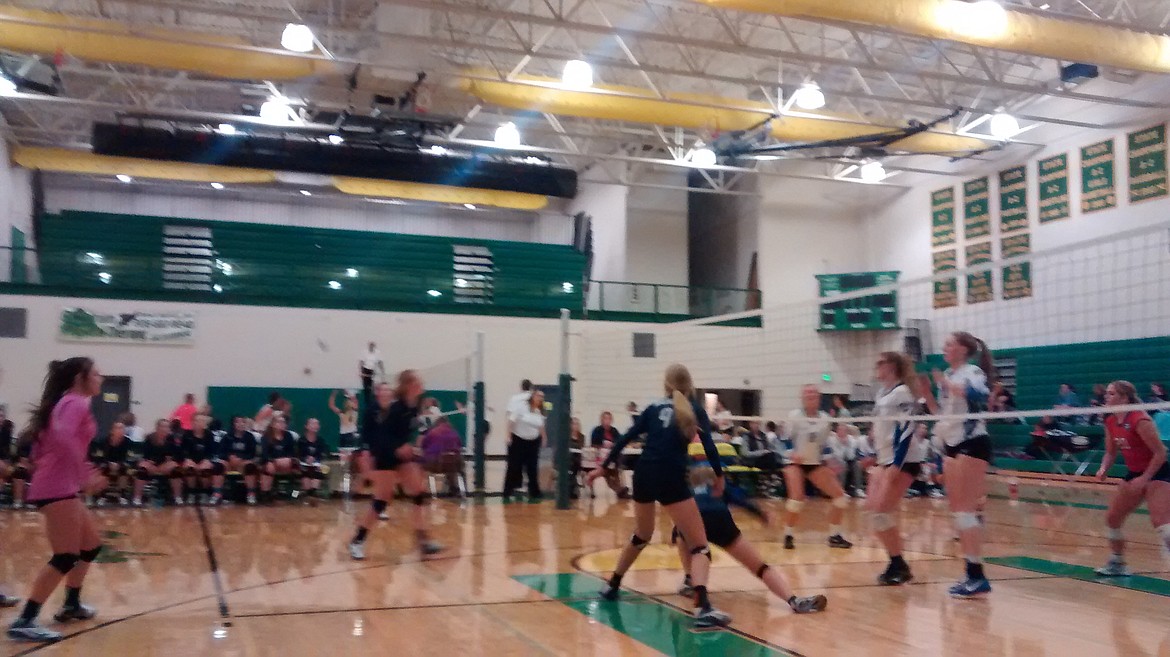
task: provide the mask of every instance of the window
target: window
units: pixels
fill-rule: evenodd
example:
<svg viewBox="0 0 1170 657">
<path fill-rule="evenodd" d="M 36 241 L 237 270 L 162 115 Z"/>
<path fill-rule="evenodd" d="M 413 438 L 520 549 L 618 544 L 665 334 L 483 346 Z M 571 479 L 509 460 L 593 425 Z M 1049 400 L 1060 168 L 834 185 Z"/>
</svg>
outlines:
<svg viewBox="0 0 1170 657">
<path fill-rule="evenodd" d="M 656 358 L 656 335 L 652 333 L 633 333 L 633 357 L 638 358 Z"/>
<path fill-rule="evenodd" d="M 162 243 L 163 265 L 163 288 L 170 290 L 194 290 L 211 291 L 214 260 L 214 252 L 211 228 L 175 225 L 166 225 L 164 229 Z"/>
<path fill-rule="evenodd" d="M 478 246 L 453 245 L 453 297 L 456 303 L 491 304 L 494 298 L 494 281 L 495 269 L 493 255 L 489 248 Z"/>
<path fill-rule="evenodd" d="M 0 338 L 23 338 L 27 337 L 27 309 L 23 308 L 0 308 Z"/>
</svg>

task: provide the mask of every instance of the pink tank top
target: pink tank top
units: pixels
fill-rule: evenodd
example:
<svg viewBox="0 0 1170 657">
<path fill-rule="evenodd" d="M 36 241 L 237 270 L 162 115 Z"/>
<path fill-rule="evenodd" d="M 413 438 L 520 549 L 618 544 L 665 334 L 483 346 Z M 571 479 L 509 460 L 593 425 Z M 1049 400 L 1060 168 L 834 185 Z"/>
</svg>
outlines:
<svg viewBox="0 0 1170 657">
<path fill-rule="evenodd" d="M 86 459 L 88 447 L 96 432 L 96 423 L 90 411 L 90 398 L 68 392 L 53 408 L 49 425 L 35 441 L 31 453 L 34 470 L 27 497 L 31 501 L 72 497 L 79 493 L 89 471 Z"/>
</svg>

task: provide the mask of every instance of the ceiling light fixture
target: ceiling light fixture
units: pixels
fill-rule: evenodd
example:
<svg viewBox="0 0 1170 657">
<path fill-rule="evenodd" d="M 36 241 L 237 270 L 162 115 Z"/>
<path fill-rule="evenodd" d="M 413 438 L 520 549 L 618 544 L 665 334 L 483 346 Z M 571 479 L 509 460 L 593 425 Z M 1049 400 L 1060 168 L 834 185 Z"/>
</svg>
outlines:
<svg viewBox="0 0 1170 657">
<path fill-rule="evenodd" d="M 307 25 L 290 23 L 284 28 L 281 38 L 281 44 L 285 49 L 296 52 L 306 53 L 313 50 L 315 42 L 315 38 L 311 29 Z"/>
<path fill-rule="evenodd" d="M 437 144 L 429 146 L 428 152 L 433 155 L 440 156 L 446 155 L 448 153 L 448 149 L 443 146 Z"/>
<path fill-rule="evenodd" d="M 222 293 L 223 291 L 223 287 L 219 284 L 214 284 L 212 290 L 217 293 Z"/>
<path fill-rule="evenodd" d="M 98 275 L 99 280 L 104 284 L 109 284 L 112 279 L 112 275 L 107 272 L 100 272 Z"/>
<path fill-rule="evenodd" d="M 568 60 L 565 65 L 562 76 L 562 82 L 563 86 L 570 89 L 579 90 L 590 89 L 593 85 L 593 71 L 591 66 L 588 62 L 581 60 Z"/>
<path fill-rule="evenodd" d="M 114 177 L 120 182 L 125 183 L 130 183 L 134 180 L 131 176 L 124 174 L 118 174 Z"/>
<path fill-rule="evenodd" d="M 522 141 L 519 130 L 513 122 L 507 122 L 498 127 L 494 135 L 494 141 L 499 146 L 507 148 L 515 148 L 520 146 Z"/>
<path fill-rule="evenodd" d="M 940 26 L 957 34 L 971 38 L 985 39 L 1000 37 L 1007 31 L 1009 19 L 1007 11 L 1001 3 L 995 0 L 980 0 L 976 2 L 968 2 L 957 0 L 943 0 L 938 10 L 937 21 Z"/>
<path fill-rule="evenodd" d="M 330 280 L 328 283 L 328 287 L 333 290 L 340 290 L 342 286 L 341 287 L 341 283 L 335 280 Z"/>
<path fill-rule="evenodd" d="M 716 165 L 718 159 L 716 153 L 712 150 L 705 147 L 701 147 L 694 150 L 691 155 L 691 163 L 698 167 L 705 168 Z"/>
<path fill-rule="evenodd" d="M 870 161 L 862 165 L 859 170 L 859 174 L 860 178 L 863 182 L 872 184 L 880 182 L 885 179 L 887 174 L 881 162 L 876 161 Z"/>
<path fill-rule="evenodd" d="M 441 292 L 435 289 L 431 289 L 427 291 L 428 295 L 433 298 L 437 298 L 442 296 Z"/>
<path fill-rule="evenodd" d="M 347 268 L 346 273 L 347 277 L 352 278 L 357 278 L 359 275 L 359 271 L 355 268 Z"/>
<path fill-rule="evenodd" d="M 312 194 L 310 191 L 302 189 L 303 190 L 299 190 L 300 194 L 307 197 L 312 196 Z"/>
<path fill-rule="evenodd" d="M 815 110 L 823 108 L 826 103 L 825 95 L 816 83 L 811 81 L 803 83 L 800 88 L 795 91 L 793 100 L 799 109 L 810 110 Z"/>
<path fill-rule="evenodd" d="M 1017 119 L 1010 114 L 1002 111 L 996 113 L 990 118 L 989 130 L 991 135 L 996 138 L 1002 140 L 1007 140 L 1014 136 L 1020 132 L 1020 126 Z"/>
<path fill-rule="evenodd" d="M 18 87 L 16 83 L 7 77 L 0 75 L 0 96 L 12 94 L 18 92 Z"/>
<path fill-rule="evenodd" d="M 475 210 L 477 209 L 476 205 L 469 203 L 465 203 L 464 202 L 463 207 L 469 210 Z"/>
<path fill-rule="evenodd" d="M 217 182 L 213 182 L 209 185 L 214 189 L 219 190 L 223 190 L 225 186 L 221 183 Z"/>
<path fill-rule="evenodd" d="M 331 134 L 328 138 L 329 143 L 336 146 L 342 144 L 345 140 L 339 135 L 335 134 Z"/>
<path fill-rule="evenodd" d="M 259 117 L 267 123 L 275 125 L 282 125 L 292 123 L 292 119 L 291 108 L 286 99 L 273 96 L 262 104 L 259 113 Z"/>
<path fill-rule="evenodd" d="M 220 123 L 217 128 L 217 130 L 220 134 L 228 136 L 234 135 L 238 132 L 236 128 L 233 124 L 227 123 Z"/>
</svg>

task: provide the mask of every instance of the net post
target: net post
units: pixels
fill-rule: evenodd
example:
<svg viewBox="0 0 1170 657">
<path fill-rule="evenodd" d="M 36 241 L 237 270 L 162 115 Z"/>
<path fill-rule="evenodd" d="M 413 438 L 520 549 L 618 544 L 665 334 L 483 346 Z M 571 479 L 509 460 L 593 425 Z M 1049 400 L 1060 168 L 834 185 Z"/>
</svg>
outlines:
<svg viewBox="0 0 1170 657">
<path fill-rule="evenodd" d="M 554 406 L 551 437 L 554 445 L 554 462 L 557 475 L 556 508 L 561 511 L 571 507 L 570 454 L 571 406 L 571 377 L 569 366 L 570 310 L 561 309 L 561 366 L 558 381 L 558 397 Z"/>
<path fill-rule="evenodd" d="M 473 356 L 473 382 L 472 391 L 473 417 L 472 421 L 474 434 L 473 450 L 474 472 L 474 489 L 476 495 L 483 496 L 485 488 L 485 445 L 486 441 L 485 424 L 484 344 L 485 340 L 485 333 L 481 331 L 475 333 L 475 348 Z"/>
</svg>

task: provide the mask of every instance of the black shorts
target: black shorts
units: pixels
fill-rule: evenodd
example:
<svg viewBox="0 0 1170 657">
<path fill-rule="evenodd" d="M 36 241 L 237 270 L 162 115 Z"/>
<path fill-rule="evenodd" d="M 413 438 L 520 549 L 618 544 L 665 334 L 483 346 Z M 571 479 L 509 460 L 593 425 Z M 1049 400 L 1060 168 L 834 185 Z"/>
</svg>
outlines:
<svg viewBox="0 0 1170 657">
<path fill-rule="evenodd" d="M 674 504 L 693 498 L 693 492 L 687 481 L 687 469 L 683 468 L 676 468 L 651 464 L 640 463 L 638 468 L 634 469 L 633 480 L 633 498 L 636 503 L 652 503 L 657 502 L 665 506 Z"/>
<path fill-rule="evenodd" d="M 339 435 L 339 447 L 343 449 L 357 449 L 361 448 L 360 439 L 356 432 L 351 432 L 349 433 L 344 433 Z"/>
<path fill-rule="evenodd" d="M 1160 481 L 1170 483 L 1170 461 L 1162 465 L 1154 474 L 1151 479 L 1151 481 Z M 1124 477 L 1124 480 L 1128 482 L 1142 475 L 1144 471 L 1142 472 L 1138 472 L 1128 471 Z"/>
<path fill-rule="evenodd" d="M 897 466 L 893 464 L 888 465 L 885 467 L 897 467 L 901 471 L 907 473 L 916 479 L 922 474 L 922 463 L 918 462 L 907 462 Z"/>
<path fill-rule="evenodd" d="M 722 548 L 726 548 L 733 544 L 742 534 L 729 510 L 724 509 L 720 511 L 703 511 L 702 516 L 708 543 Z M 682 537 L 676 526 L 672 531 L 671 543 L 675 543 Z"/>
<path fill-rule="evenodd" d="M 30 500 L 30 502 L 35 508 L 40 509 L 57 502 L 74 499 L 78 498 L 79 494 L 73 494 L 73 495 L 51 498 L 36 500 Z"/>
<path fill-rule="evenodd" d="M 960 455 L 966 455 L 990 463 L 992 460 L 992 445 L 990 436 L 986 435 L 981 435 L 969 438 L 957 445 L 946 445 L 945 452 L 947 457 L 954 458 Z"/>
<path fill-rule="evenodd" d="M 379 450 L 371 452 L 374 463 L 374 470 L 383 471 L 395 471 L 406 462 L 397 457 L 392 450 Z"/>
<path fill-rule="evenodd" d="M 801 469 L 803 473 L 806 477 L 811 473 L 822 467 L 828 467 L 823 463 L 809 464 L 805 464 L 789 464 L 792 465 L 798 465 Z"/>
</svg>

